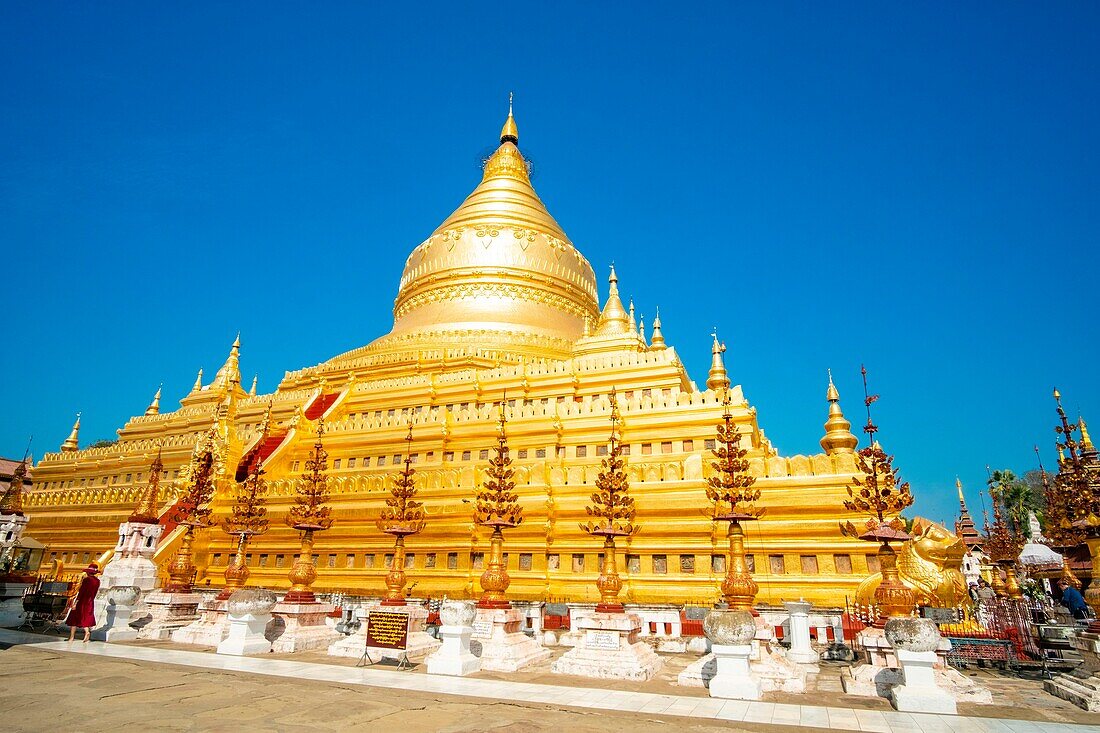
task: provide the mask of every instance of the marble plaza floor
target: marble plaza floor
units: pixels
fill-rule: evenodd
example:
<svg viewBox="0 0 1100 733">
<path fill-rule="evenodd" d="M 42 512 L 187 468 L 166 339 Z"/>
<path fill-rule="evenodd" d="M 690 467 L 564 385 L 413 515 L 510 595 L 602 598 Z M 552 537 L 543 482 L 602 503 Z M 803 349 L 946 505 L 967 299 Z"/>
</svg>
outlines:
<svg viewBox="0 0 1100 733">
<path fill-rule="evenodd" d="M 999 705 L 960 707 L 960 716 L 897 713 L 883 700 L 852 699 L 839 693 L 838 668 L 826 667 L 809 695 L 769 695 L 762 703 L 711 699 L 703 689 L 679 688 L 668 683 L 690 658 L 667 657 L 663 678 L 646 683 L 618 683 L 552 675 L 540 667 L 512 675 L 484 674 L 466 678 L 430 677 L 420 668 L 399 673 L 391 667 L 356 668 L 352 660 L 309 654 L 238 658 L 162 643 L 69 645 L 64 639 L 0 629 L 0 676 L 0 706 L 7 729 L 22 731 L 228 730 L 241 731 L 384 730 L 399 727 L 402 731 L 565 731 L 581 733 L 627 728 L 634 733 L 653 731 L 705 731 L 811 729 L 913 733 L 1100 733 L 1100 715 L 1086 713 L 1042 692 L 1040 683 L 982 673 Z"/>
</svg>

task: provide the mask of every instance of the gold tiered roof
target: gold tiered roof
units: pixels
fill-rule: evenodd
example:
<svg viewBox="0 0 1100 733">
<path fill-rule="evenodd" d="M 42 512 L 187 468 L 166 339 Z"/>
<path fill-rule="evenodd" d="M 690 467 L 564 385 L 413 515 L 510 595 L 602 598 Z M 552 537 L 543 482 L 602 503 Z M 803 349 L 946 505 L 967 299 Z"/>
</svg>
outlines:
<svg viewBox="0 0 1100 733">
<path fill-rule="evenodd" d="M 454 212 L 407 258 L 394 307 L 393 331 L 369 345 L 337 357 L 323 366 L 325 371 L 372 355 L 387 356 L 386 363 L 415 361 L 421 363 L 449 360 L 453 363 L 480 357 L 498 362 L 534 358 L 567 358 L 575 341 L 582 336 L 586 318 L 595 323 L 600 316 L 594 271 L 546 208 L 532 186 L 527 165 L 518 146 L 518 129 L 511 109 L 500 136 L 500 145 L 485 163 L 482 181 Z"/>
</svg>

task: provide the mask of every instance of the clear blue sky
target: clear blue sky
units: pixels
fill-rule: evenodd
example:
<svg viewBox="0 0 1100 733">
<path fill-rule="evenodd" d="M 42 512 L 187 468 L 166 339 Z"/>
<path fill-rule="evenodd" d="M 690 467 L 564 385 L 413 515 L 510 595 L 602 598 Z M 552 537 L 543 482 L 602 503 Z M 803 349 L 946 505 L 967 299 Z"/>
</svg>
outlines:
<svg viewBox="0 0 1100 733">
<path fill-rule="evenodd" d="M 727 362 L 777 447 L 786 454 L 815 452 L 825 416 L 826 369 L 832 367 L 849 418 L 861 425 L 859 364 L 870 368 L 882 440 L 915 489 L 918 511 L 937 519 L 954 516 L 954 475 L 963 477 L 975 509 L 986 466 L 1029 469 L 1036 442 L 1052 464 L 1053 385 L 1100 430 L 1096 265 L 1100 107 L 1100 11 L 1095 3 L 779 4 L 733 8 L 622 4 L 611 10 L 567 3 L 416 6 L 407 13 L 366 4 L 197 3 L 190 7 L 120 3 L 4 3 L 0 19 L 0 233 L 7 276 L 0 455 L 18 456 L 33 433 L 36 454 L 56 449 L 82 409 L 84 442 L 109 437 L 163 385 L 168 408 L 187 392 L 198 368 L 217 369 L 238 329 L 243 333 L 242 369 L 271 391 L 285 371 L 318 362 L 387 332 L 403 259 L 477 185 L 479 158 L 492 148 L 513 89 L 523 148 L 535 164 L 535 187 L 601 277 L 611 259 L 647 321 L 659 303 L 667 335 L 700 385 L 705 379 L 713 324 L 728 345 Z"/>
</svg>

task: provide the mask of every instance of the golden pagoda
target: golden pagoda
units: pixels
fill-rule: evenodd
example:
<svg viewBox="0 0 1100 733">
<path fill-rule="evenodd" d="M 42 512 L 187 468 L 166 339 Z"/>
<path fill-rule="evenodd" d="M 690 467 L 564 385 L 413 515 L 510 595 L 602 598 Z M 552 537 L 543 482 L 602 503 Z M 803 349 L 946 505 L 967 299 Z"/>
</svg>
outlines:
<svg viewBox="0 0 1100 733">
<path fill-rule="evenodd" d="M 509 530 L 506 562 L 512 600 L 596 601 L 601 547 L 579 528 L 607 451 L 607 426 L 617 393 L 624 467 L 642 531 L 619 543 L 623 566 L 621 601 L 710 604 L 721 595 L 728 540 L 719 526 L 700 520 L 712 511 L 705 489 L 713 470 L 714 428 L 727 409 L 755 485 L 767 498 L 767 515 L 745 529 L 746 558 L 762 605 L 800 598 L 838 607 L 876 567 L 874 546 L 841 536 L 837 519 L 857 469 L 855 442 L 831 382 L 824 403 L 807 407 L 807 420 L 827 417 L 821 454 L 780 456 L 759 426 L 757 414 L 725 365 L 725 345 L 712 340 L 712 366 L 701 388 L 688 373 L 657 312 L 649 341 L 624 306 L 613 267 L 601 308 L 596 274 L 533 189 L 511 111 L 476 189 L 409 255 L 399 280 L 390 333 L 320 364 L 287 372 L 273 393 L 259 394 L 241 388 L 239 337 L 211 383 L 199 378 L 174 411 L 158 399 L 122 427 L 115 445 L 80 449 L 74 436 L 35 467 L 36 487 L 25 497 L 36 535 L 59 561 L 107 551 L 145 484 L 151 456 L 160 449 L 163 465 L 162 497 L 170 509 L 185 490 L 180 473 L 213 421 L 219 426 L 221 453 L 212 509 L 219 524 L 231 514 L 236 482 L 258 458 L 267 481 L 271 531 L 249 544 L 250 583 L 284 589 L 301 542 L 282 520 L 293 505 L 296 488 L 323 420 L 333 527 L 315 538 L 316 589 L 378 595 L 392 559 L 392 541 L 373 527 L 406 451 L 404 438 L 411 424 L 419 438 L 408 457 L 430 522 L 406 552 L 412 595 L 477 598 L 490 547 L 476 523 L 474 498 L 497 440 L 500 403 L 507 405 L 512 479 L 525 522 Z M 236 544 L 220 530 L 198 530 L 192 548 L 198 584 L 220 585 Z M 156 557 L 163 565 L 178 549 L 182 530 L 169 526 Z M 695 351 L 709 346 L 701 339 L 681 346 Z M 268 432 L 260 428 L 270 404 Z"/>
</svg>

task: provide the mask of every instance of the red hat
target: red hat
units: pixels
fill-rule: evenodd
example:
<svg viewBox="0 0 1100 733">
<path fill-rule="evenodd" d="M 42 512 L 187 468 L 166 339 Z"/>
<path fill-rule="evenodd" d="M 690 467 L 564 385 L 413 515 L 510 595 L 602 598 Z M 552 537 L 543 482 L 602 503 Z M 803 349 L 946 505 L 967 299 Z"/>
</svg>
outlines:
<svg viewBox="0 0 1100 733">
<path fill-rule="evenodd" d="M 94 575 L 99 573 L 99 569 L 96 563 L 92 562 L 82 571 L 85 573 Z"/>
</svg>

